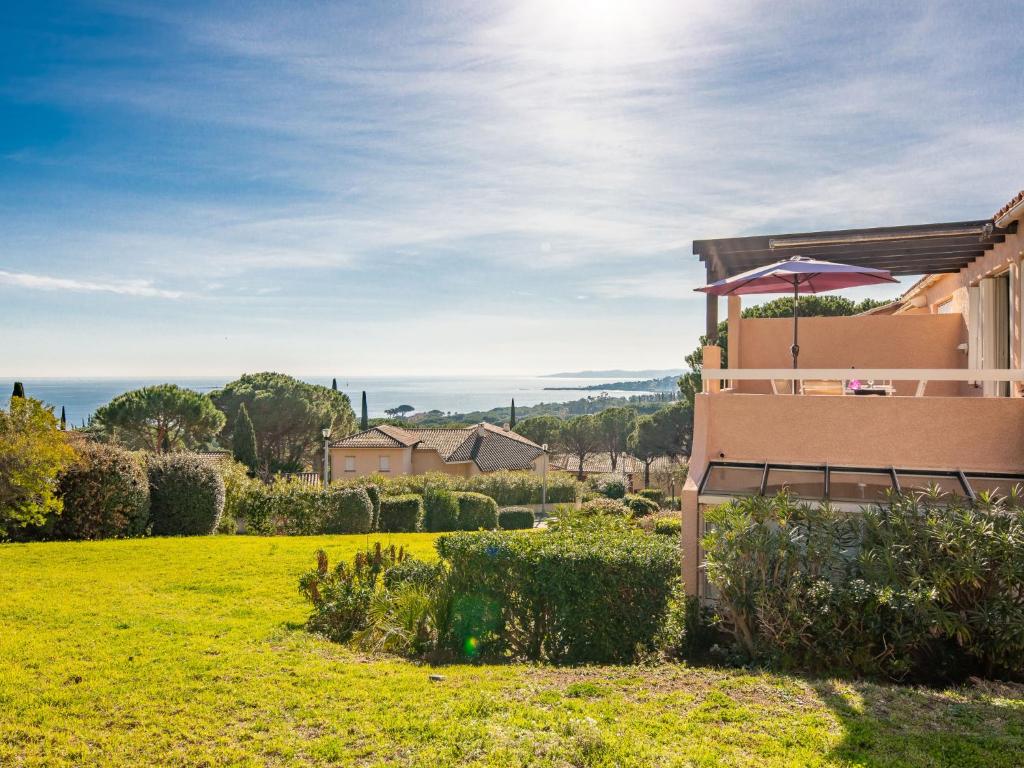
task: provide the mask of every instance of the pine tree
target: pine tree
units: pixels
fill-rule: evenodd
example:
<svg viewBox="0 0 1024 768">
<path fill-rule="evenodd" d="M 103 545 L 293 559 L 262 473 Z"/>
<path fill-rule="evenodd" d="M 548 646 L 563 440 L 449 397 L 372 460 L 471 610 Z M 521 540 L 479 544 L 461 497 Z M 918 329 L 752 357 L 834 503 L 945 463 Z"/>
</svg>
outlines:
<svg viewBox="0 0 1024 768">
<path fill-rule="evenodd" d="M 337 383 L 337 379 L 336 378 L 332 378 L 332 390 L 337 391 L 338 389 Z"/>
<path fill-rule="evenodd" d="M 25 398 L 25 391 L 24 386 L 22 382 L 15 382 L 13 389 L 12 397 L 16 397 Z"/>
<path fill-rule="evenodd" d="M 368 412 L 366 391 L 362 391 L 362 402 L 361 415 L 360 428 L 363 432 L 369 429 L 368 420 Z"/>
<path fill-rule="evenodd" d="M 515 402 L 513 397 L 511 401 L 510 421 L 509 425 L 510 429 L 514 429 L 516 425 L 516 417 Z"/>
<path fill-rule="evenodd" d="M 60 428 L 62 431 L 67 429 L 67 424 L 65 407 L 62 405 L 60 420 Z"/>
<path fill-rule="evenodd" d="M 246 466 L 253 473 L 257 472 L 258 460 L 254 427 L 245 404 L 243 402 L 239 407 L 234 426 L 232 437 L 232 451 L 235 459 Z"/>
</svg>

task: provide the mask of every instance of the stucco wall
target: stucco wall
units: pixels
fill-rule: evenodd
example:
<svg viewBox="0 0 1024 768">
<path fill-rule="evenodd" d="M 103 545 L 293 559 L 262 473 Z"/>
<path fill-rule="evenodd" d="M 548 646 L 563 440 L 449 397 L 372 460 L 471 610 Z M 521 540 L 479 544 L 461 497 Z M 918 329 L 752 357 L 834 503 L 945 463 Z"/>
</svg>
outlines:
<svg viewBox="0 0 1024 768">
<path fill-rule="evenodd" d="M 799 319 L 800 368 L 966 368 L 967 356 L 956 348 L 967 339 L 965 319 L 959 314 L 834 317 L 808 317 Z M 746 318 L 738 321 L 740 326 L 738 358 L 740 368 L 789 368 L 793 362 L 790 354 L 793 332 L 792 319 Z M 933 382 L 928 385 L 927 395 L 958 395 L 961 389 L 958 382 Z M 767 393 L 771 391 L 770 382 L 737 382 L 735 388 L 738 392 Z M 896 382 L 897 395 L 913 395 L 917 382 Z M 730 364 L 734 363 L 732 323 L 731 319 L 729 340 Z"/>
<path fill-rule="evenodd" d="M 468 476 L 470 469 L 470 463 L 446 464 L 435 450 L 415 450 L 413 454 L 412 470 L 413 474 L 421 474 L 429 472 L 441 472 L 462 477 Z"/>
<path fill-rule="evenodd" d="M 390 457 L 390 472 L 385 474 L 395 475 L 412 473 L 411 449 L 405 448 L 332 448 L 330 452 L 332 481 L 348 479 L 379 473 L 379 456 L 386 456 Z M 345 459 L 348 455 L 355 457 L 356 470 L 352 472 L 345 472 Z"/>
</svg>

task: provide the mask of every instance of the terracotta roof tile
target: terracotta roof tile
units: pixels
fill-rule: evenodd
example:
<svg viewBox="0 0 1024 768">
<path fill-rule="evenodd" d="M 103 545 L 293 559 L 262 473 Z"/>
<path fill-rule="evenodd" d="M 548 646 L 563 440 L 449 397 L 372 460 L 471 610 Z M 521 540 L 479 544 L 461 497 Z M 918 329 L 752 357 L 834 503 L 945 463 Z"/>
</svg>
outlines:
<svg viewBox="0 0 1024 768">
<path fill-rule="evenodd" d="M 992 219 L 997 220 L 1011 210 L 1015 206 L 1024 200 L 1024 190 L 1021 190 L 1009 201 L 993 215 Z"/>
</svg>

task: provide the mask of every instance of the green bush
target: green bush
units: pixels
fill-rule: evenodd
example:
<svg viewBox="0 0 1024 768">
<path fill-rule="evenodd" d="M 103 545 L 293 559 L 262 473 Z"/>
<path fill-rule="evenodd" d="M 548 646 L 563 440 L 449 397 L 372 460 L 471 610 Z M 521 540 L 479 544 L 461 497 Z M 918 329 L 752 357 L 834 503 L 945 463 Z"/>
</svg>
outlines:
<svg viewBox="0 0 1024 768">
<path fill-rule="evenodd" d="M 583 515 L 605 515 L 623 517 L 627 517 L 631 515 L 631 511 L 622 501 L 601 497 L 588 501 L 581 505 L 579 513 Z"/>
<path fill-rule="evenodd" d="M 421 530 L 424 514 L 423 497 L 419 495 L 410 493 L 397 496 L 385 496 L 381 498 L 380 524 L 379 529 L 384 532 L 413 532 Z"/>
<path fill-rule="evenodd" d="M 454 493 L 445 489 L 431 487 L 423 496 L 425 510 L 424 525 L 425 530 L 433 532 L 452 531 L 458 529 L 459 505 Z"/>
<path fill-rule="evenodd" d="M 309 628 L 339 642 L 348 641 L 354 633 L 365 628 L 368 624 L 370 607 L 382 575 L 388 570 L 406 559 L 404 551 L 393 546 L 385 548 L 377 542 L 372 549 L 356 554 L 351 564 L 340 562 L 331 570 L 327 555 L 323 550 L 316 551 L 317 562 L 314 568 L 300 577 L 299 584 L 300 591 L 313 606 L 313 611 L 307 622 Z"/>
<path fill-rule="evenodd" d="M 624 505 L 630 510 L 635 517 L 643 517 L 655 514 L 661 509 L 656 502 L 639 495 L 633 494 L 627 494 L 623 500 Z"/>
<path fill-rule="evenodd" d="M 77 447 L 77 456 L 74 462 L 58 475 L 58 497 L 63 501 L 63 512 L 52 520 L 52 537 L 64 539 L 95 539 L 140 536 L 144 534 L 148 524 L 150 499 L 148 478 L 145 471 L 135 455 L 116 446 L 80 441 Z"/>
<path fill-rule="evenodd" d="M 448 626 L 441 639 L 449 648 L 467 655 L 494 658 L 521 658 L 564 663 L 594 662 L 629 663 L 655 646 L 679 572 L 679 548 L 667 539 L 638 533 L 593 533 L 578 535 L 555 532 L 484 532 L 448 534 L 439 538 L 436 549 L 449 567 L 448 588 L 452 602 Z"/>
<path fill-rule="evenodd" d="M 300 535 L 368 533 L 371 529 L 373 516 L 372 503 L 366 488 L 330 485 L 326 490 L 320 487 L 307 485 L 295 480 L 279 481 L 269 485 L 256 483 L 244 494 L 240 507 L 248 533 L 267 535 L 279 534 Z"/>
<path fill-rule="evenodd" d="M 663 490 L 655 488 L 645 488 L 637 491 L 636 494 L 652 501 L 660 507 L 665 506 L 666 495 Z"/>
<path fill-rule="evenodd" d="M 494 499 L 481 493 L 469 492 L 457 492 L 453 494 L 459 506 L 458 529 L 463 531 L 490 530 L 497 528 L 498 522 L 498 506 Z"/>
<path fill-rule="evenodd" d="M 238 521 L 245 518 L 243 507 L 247 492 L 251 487 L 260 482 L 250 477 L 248 468 L 241 462 L 230 459 L 225 459 L 217 462 L 213 465 L 220 475 L 225 487 L 225 503 L 223 513 L 216 533 L 225 534 L 233 534 L 237 532 Z"/>
<path fill-rule="evenodd" d="M 477 492 L 492 497 L 500 507 L 542 503 L 544 477 L 540 474 L 526 471 L 501 471 L 465 478 L 438 472 L 434 472 L 417 475 L 388 475 L 378 474 L 345 482 L 346 485 L 363 485 L 371 483 L 379 487 L 382 494 L 391 496 L 413 493 L 424 495 L 433 490 L 464 491 Z M 571 473 L 553 471 L 547 473 L 547 502 L 551 504 L 575 502 L 580 484 Z"/>
<path fill-rule="evenodd" d="M 600 495 L 610 499 L 623 499 L 627 492 L 627 484 L 624 476 L 617 474 L 604 474 L 591 479 L 592 486 Z"/>
<path fill-rule="evenodd" d="M 149 458 L 148 475 L 150 490 L 150 517 L 153 535 L 208 535 L 216 531 L 223 512 L 225 497 L 224 483 L 216 469 L 194 455 L 185 453 L 173 453 Z"/>
<path fill-rule="evenodd" d="M 653 532 L 656 534 L 670 536 L 677 538 L 681 535 L 681 519 L 677 516 L 666 516 L 662 517 L 658 517 L 654 522 Z"/>
<path fill-rule="evenodd" d="M 364 489 L 371 503 L 371 510 L 372 514 L 371 523 L 371 530 L 379 530 L 381 493 L 379 487 L 373 484 L 366 484 Z"/>
<path fill-rule="evenodd" d="M 531 529 L 534 527 L 535 519 L 533 511 L 531 509 L 523 507 L 511 507 L 500 510 L 498 514 L 498 525 L 501 530 L 510 530 Z"/>
<path fill-rule="evenodd" d="M 798 503 L 784 495 L 773 498 L 746 498 L 707 512 L 710 531 L 704 540 L 708 577 L 717 592 L 719 610 L 737 647 L 749 657 L 799 669 L 928 680 L 962 679 L 966 675 L 1019 675 L 1024 672 L 1024 543 L 1024 515 L 1016 501 L 969 506 L 958 500 L 935 496 L 897 497 L 891 503 L 856 513 Z"/>
<path fill-rule="evenodd" d="M 321 531 L 326 534 L 340 534 L 367 533 L 371 531 L 373 518 L 373 505 L 367 488 L 329 487 L 325 490 L 317 490 L 324 506 L 323 524 Z"/>
<path fill-rule="evenodd" d="M 386 589 L 393 590 L 405 585 L 412 585 L 432 589 L 436 588 L 443 580 L 446 574 L 443 565 L 438 562 L 428 562 L 409 556 L 394 565 L 385 572 L 383 584 Z"/>
</svg>

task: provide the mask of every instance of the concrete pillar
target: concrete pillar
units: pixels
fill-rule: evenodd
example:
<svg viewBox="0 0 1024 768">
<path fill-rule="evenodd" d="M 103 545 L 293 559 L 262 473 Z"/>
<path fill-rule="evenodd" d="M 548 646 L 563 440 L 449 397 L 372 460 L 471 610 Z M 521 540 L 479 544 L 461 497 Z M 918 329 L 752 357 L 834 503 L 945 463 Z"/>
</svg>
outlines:
<svg viewBox="0 0 1024 768">
<path fill-rule="evenodd" d="M 740 296 L 728 296 L 728 368 L 740 369 L 741 332 L 742 302 Z"/>
<path fill-rule="evenodd" d="M 721 370 L 721 348 L 716 345 L 711 345 L 702 347 L 703 361 L 703 367 L 704 371 Z M 719 392 L 721 387 L 721 379 L 704 379 L 702 385 L 702 392 L 714 393 Z"/>
</svg>

